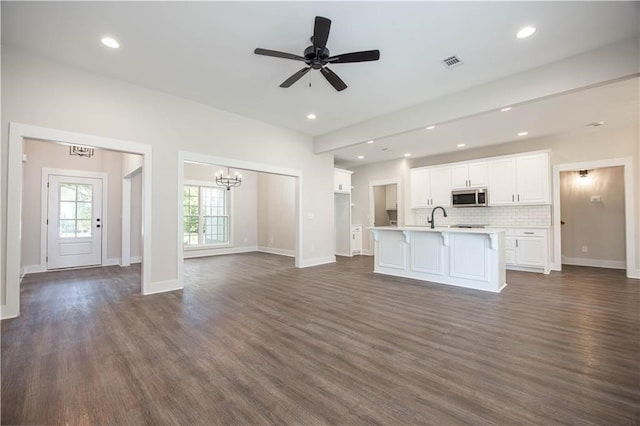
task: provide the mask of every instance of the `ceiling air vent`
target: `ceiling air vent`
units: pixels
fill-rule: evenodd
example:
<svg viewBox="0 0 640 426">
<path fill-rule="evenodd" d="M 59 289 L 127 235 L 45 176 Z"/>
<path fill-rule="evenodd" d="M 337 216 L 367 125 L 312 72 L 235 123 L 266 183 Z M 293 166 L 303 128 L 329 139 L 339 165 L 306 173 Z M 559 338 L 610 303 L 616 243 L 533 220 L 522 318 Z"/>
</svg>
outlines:
<svg viewBox="0 0 640 426">
<path fill-rule="evenodd" d="M 450 68 L 448 69 L 453 68 L 459 66 L 463 64 L 463 62 L 460 58 L 455 55 L 449 57 L 444 59 L 441 61 L 445 67 Z"/>
</svg>

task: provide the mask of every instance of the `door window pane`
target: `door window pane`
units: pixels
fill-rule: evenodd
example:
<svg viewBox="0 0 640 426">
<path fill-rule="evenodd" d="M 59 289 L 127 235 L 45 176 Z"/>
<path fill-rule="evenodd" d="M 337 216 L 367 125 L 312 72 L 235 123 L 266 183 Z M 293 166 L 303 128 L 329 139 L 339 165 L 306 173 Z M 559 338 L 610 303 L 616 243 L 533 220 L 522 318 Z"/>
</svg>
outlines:
<svg viewBox="0 0 640 426">
<path fill-rule="evenodd" d="M 88 220 L 92 219 L 92 203 L 90 202 L 78 202 L 77 205 L 77 219 L 84 219 Z"/>
<path fill-rule="evenodd" d="M 76 223 L 76 236 L 80 238 L 92 237 L 91 236 L 91 220 L 77 220 Z"/>
<path fill-rule="evenodd" d="M 76 229 L 75 220 L 60 220 L 59 229 L 59 238 L 75 238 L 76 233 Z"/>
<path fill-rule="evenodd" d="M 77 185 L 77 200 L 80 201 L 91 201 L 92 199 L 92 185 Z"/>
<path fill-rule="evenodd" d="M 76 201 L 76 186 L 75 184 L 65 183 L 61 183 L 60 186 L 60 200 L 63 201 Z"/>
<path fill-rule="evenodd" d="M 71 201 L 61 201 L 60 204 L 60 219 L 76 219 L 76 203 Z"/>
</svg>

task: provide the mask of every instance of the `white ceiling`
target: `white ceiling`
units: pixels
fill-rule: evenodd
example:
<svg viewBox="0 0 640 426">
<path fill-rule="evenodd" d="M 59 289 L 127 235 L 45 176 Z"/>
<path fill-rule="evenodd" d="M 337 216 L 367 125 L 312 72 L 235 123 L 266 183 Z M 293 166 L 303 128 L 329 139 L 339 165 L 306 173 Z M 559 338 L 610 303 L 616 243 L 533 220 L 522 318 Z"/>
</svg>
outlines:
<svg viewBox="0 0 640 426">
<path fill-rule="evenodd" d="M 589 124 L 602 121 L 607 128 L 638 122 L 640 109 L 639 98 L 640 79 L 637 77 L 513 106 L 511 110 L 503 112 L 500 109 L 445 123 L 439 123 L 434 129 L 428 130 L 423 128 L 388 137 L 377 139 L 371 144 L 361 143 L 332 151 L 336 164 L 342 167 L 349 167 L 401 158 L 407 153 L 411 153 L 411 158 L 421 157 L 509 142 L 585 129 Z M 527 135 L 518 137 L 518 133 L 527 131 Z M 466 144 L 459 148 L 457 144 Z"/>
<path fill-rule="evenodd" d="M 312 135 L 318 135 L 551 62 L 637 35 L 639 2 L 225 2 L 2 2 L 2 44 L 15 46 L 64 63 L 207 104 L 217 108 Z M 339 94 L 315 71 L 287 90 L 277 86 L 302 66 L 300 62 L 254 55 L 253 50 L 258 47 L 300 54 L 309 43 L 315 15 L 329 17 L 333 22 L 328 46 L 333 54 L 380 48 L 381 61 L 331 66 L 350 87 Z M 459 129 L 440 127 L 427 139 L 411 139 L 407 146 L 415 156 L 428 140 L 449 131 L 449 143 L 460 140 L 473 144 L 510 139 L 522 126 L 542 132 L 564 129 L 553 114 L 540 115 L 545 108 L 533 105 L 512 111 L 510 121 L 501 116 L 476 117 Z M 463 66 L 448 70 L 438 61 L 455 53 L 465 61 Z M 537 34 L 520 41 L 513 36 L 523 25 L 536 25 Z M 122 47 L 118 50 L 107 49 L 98 42 L 105 34 L 118 38 Z M 346 148 L 338 154 L 347 159 L 357 155 L 357 149 Z M 533 127 L 531 121 L 551 120 L 547 126 Z M 503 128 L 498 136 L 489 132 L 499 123 Z M 305 119 L 310 111 L 319 117 L 314 122 Z M 594 120 L 606 119 L 595 113 Z"/>
</svg>

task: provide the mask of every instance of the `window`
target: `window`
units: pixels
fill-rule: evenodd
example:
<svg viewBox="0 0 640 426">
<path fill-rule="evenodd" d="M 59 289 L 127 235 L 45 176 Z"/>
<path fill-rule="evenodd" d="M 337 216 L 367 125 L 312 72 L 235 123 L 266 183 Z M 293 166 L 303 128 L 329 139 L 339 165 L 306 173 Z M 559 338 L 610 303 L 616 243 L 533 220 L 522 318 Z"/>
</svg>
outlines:
<svg viewBox="0 0 640 426">
<path fill-rule="evenodd" d="M 212 187 L 201 185 L 185 185 L 183 193 L 184 222 L 183 229 L 183 242 L 185 246 L 212 245 L 229 243 L 229 231 L 228 192 L 224 188 Z"/>
<path fill-rule="evenodd" d="M 60 183 L 59 188 L 59 210 L 59 238 L 91 238 L 92 203 L 92 197 L 93 189 L 92 185 L 69 183 Z"/>
</svg>

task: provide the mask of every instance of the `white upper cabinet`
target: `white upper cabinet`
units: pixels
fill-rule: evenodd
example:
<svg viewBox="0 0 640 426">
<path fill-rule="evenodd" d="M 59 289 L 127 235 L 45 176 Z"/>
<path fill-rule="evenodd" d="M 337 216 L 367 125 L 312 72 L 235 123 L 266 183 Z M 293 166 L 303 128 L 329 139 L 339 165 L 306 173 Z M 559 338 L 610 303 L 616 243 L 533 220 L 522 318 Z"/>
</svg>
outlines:
<svg viewBox="0 0 640 426">
<path fill-rule="evenodd" d="M 334 192 L 347 193 L 351 193 L 351 175 L 353 172 L 347 170 L 334 168 Z"/>
<path fill-rule="evenodd" d="M 410 182 L 411 204 L 411 208 L 429 208 L 430 192 L 429 169 L 410 169 Z"/>
<path fill-rule="evenodd" d="M 550 204 L 549 177 L 549 164 L 548 153 L 535 155 L 517 157 L 517 174 L 516 178 L 518 187 L 518 202 L 522 204 Z"/>
<path fill-rule="evenodd" d="M 515 195 L 517 191 L 516 184 L 516 163 L 514 158 L 493 160 L 488 162 L 488 189 L 489 205 L 495 206 L 502 205 L 511 205 L 515 203 Z"/>
<path fill-rule="evenodd" d="M 450 206 L 451 200 L 451 171 L 450 167 L 435 167 L 431 168 L 411 169 L 410 174 L 411 180 L 410 184 L 411 194 L 411 208 L 428 208 L 438 206 Z"/>
<path fill-rule="evenodd" d="M 431 206 L 451 206 L 451 167 L 437 167 L 430 169 L 430 188 Z"/>
<path fill-rule="evenodd" d="M 547 153 L 529 155 L 492 160 L 488 162 L 488 172 L 489 206 L 507 205 L 550 204 L 549 177 L 549 161 Z"/>
<path fill-rule="evenodd" d="M 451 166 L 451 175 L 452 189 L 476 188 L 481 187 L 486 187 L 488 183 L 487 161 L 479 161 L 481 162 L 467 163 Z"/>
</svg>

